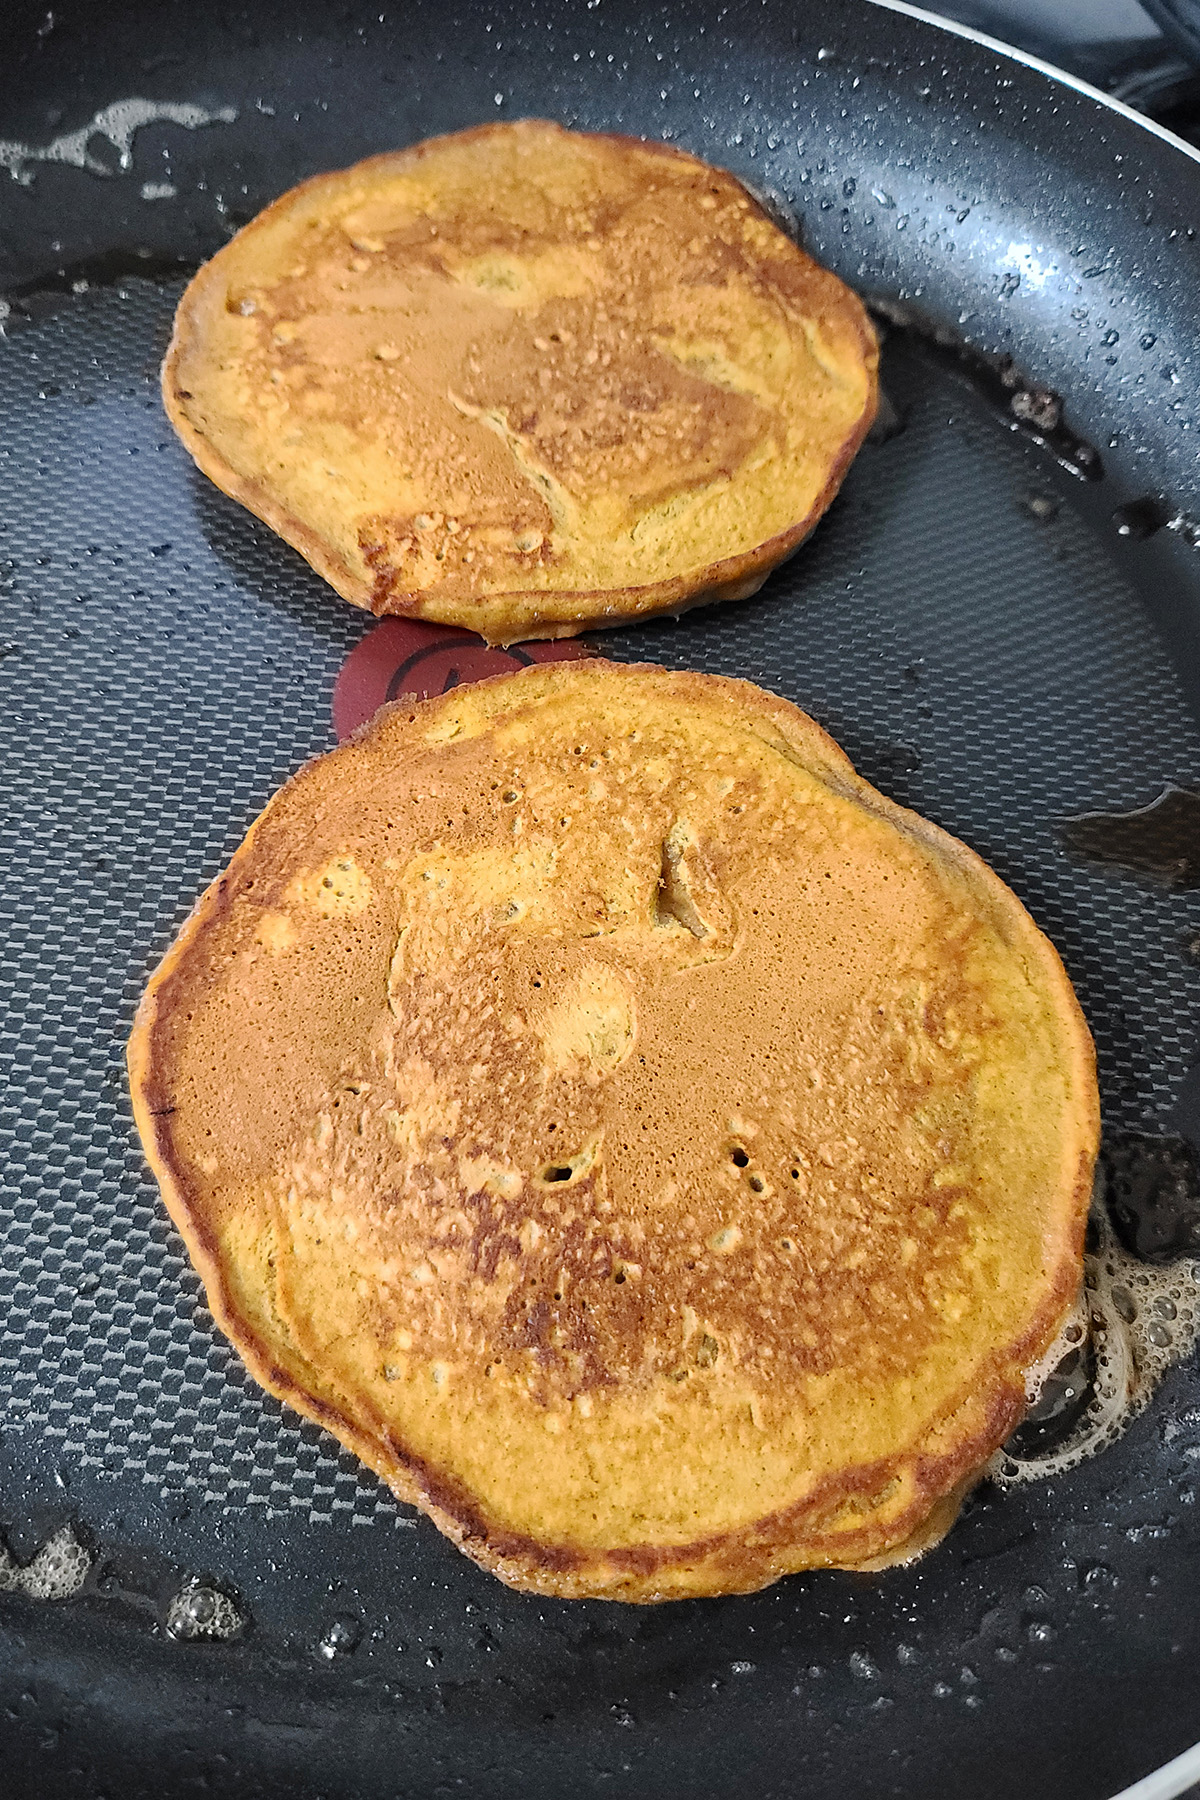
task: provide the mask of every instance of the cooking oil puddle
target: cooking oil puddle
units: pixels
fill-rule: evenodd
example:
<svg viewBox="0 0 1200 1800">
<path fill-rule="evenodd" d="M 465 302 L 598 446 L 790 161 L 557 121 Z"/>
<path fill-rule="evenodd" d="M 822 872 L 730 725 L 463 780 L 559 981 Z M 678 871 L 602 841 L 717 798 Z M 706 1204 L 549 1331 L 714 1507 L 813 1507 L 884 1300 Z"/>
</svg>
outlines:
<svg viewBox="0 0 1200 1800">
<path fill-rule="evenodd" d="M 906 423 L 904 416 L 892 401 L 881 385 L 879 390 L 876 416 L 868 433 L 867 442 L 874 446 L 879 446 L 888 442 L 903 433 Z"/>
<path fill-rule="evenodd" d="M 102 178 L 130 170 L 135 133 L 148 124 L 169 123 L 191 130 L 219 123 L 233 123 L 238 115 L 232 107 L 210 110 L 190 102 L 156 101 L 136 96 L 113 102 L 96 113 L 86 124 L 41 146 L 0 139 L 0 168 L 6 168 L 14 180 L 25 186 L 32 184 L 38 165 L 57 164 L 71 166 Z M 115 163 L 98 153 L 98 143 L 107 144 L 115 155 Z"/>
<path fill-rule="evenodd" d="M 1118 535 L 1136 541 L 1143 541 L 1163 530 L 1173 533 L 1192 549 L 1200 549 L 1200 519 L 1184 511 L 1169 505 L 1166 500 L 1149 494 L 1116 508 L 1112 516 Z"/>
<path fill-rule="evenodd" d="M 1084 1259 L 1084 1281 L 1080 1296 L 1054 1344 L 1028 1377 L 1030 1410 L 1024 1423 L 994 1457 L 988 1471 L 1001 1484 L 1018 1484 L 1063 1473 L 1112 1444 L 1147 1403 L 1167 1371 L 1192 1351 L 1200 1337 L 1200 1170 L 1193 1147 L 1183 1139 L 1130 1132 L 1117 1135 L 1102 1148 Z"/>
<path fill-rule="evenodd" d="M 26 283 L 7 288 L 0 300 L 0 338 L 10 337 L 60 311 L 66 295 L 68 304 L 95 290 L 117 289 L 121 299 L 130 297 L 120 289 L 128 281 L 161 286 L 187 278 L 196 270 L 196 259 L 163 254 L 141 247 L 113 251 L 47 272 Z"/>
<path fill-rule="evenodd" d="M 900 301 L 870 296 L 866 303 L 884 339 L 889 331 L 899 331 L 921 344 L 934 361 L 966 380 L 1006 426 L 1049 452 L 1060 467 L 1084 481 L 1097 481 L 1104 475 L 1103 462 L 1097 449 L 1068 425 L 1062 395 L 1024 374 L 1010 358 L 996 358 L 985 354 L 956 333 Z"/>
<path fill-rule="evenodd" d="M 1126 812 L 1088 812 L 1066 820 L 1059 829 L 1066 847 L 1088 858 L 1154 876 L 1176 891 L 1200 887 L 1200 794 L 1171 784 L 1149 805 Z"/>
</svg>

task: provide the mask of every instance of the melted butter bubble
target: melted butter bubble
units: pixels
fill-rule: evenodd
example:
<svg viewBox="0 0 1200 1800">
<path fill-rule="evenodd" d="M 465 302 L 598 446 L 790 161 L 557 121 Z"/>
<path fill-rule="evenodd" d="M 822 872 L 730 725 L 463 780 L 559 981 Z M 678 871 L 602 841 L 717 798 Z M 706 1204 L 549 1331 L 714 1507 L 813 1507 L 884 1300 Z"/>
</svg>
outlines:
<svg viewBox="0 0 1200 1800">
<path fill-rule="evenodd" d="M 247 1623 L 247 1618 L 238 1603 L 228 1592 L 197 1577 L 188 1577 L 169 1603 L 166 1621 L 167 1632 L 173 1638 L 184 1641 L 219 1641 L 231 1639 L 241 1634 Z"/>
<path fill-rule="evenodd" d="M 1200 1339 L 1200 1264 L 1192 1255 L 1154 1266 L 1141 1260 L 1121 1244 L 1109 1215 L 1107 1181 L 1102 1164 L 1093 1201 L 1082 1292 L 1053 1345 L 1026 1377 L 1031 1409 L 1027 1421 L 995 1456 L 987 1472 L 1001 1484 L 1018 1484 L 1063 1473 L 1115 1442 L 1133 1418 L 1142 1411 L 1169 1368 L 1184 1358 Z"/>
<path fill-rule="evenodd" d="M 5 1546 L 0 1543 L 0 1592 L 18 1592 L 37 1600 L 57 1601 L 73 1597 L 83 1586 L 92 1563 L 92 1555 L 79 1541 L 68 1523 L 48 1538 L 28 1564 L 19 1565 Z"/>
</svg>

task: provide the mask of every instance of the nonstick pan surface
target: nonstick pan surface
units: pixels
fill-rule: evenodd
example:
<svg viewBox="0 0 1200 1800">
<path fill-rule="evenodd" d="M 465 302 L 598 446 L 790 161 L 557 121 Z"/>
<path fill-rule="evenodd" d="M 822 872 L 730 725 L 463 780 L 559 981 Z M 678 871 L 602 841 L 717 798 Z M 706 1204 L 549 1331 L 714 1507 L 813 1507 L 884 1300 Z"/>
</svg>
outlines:
<svg viewBox="0 0 1200 1800">
<path fill-rule="evenodd" d="M 160 412 L 156 375 L 184 274 L 278 192 L 309 173 L 478 120 L 529 115 L 671 139 L 733 169 L 789 211 L 812 250 L 890 311 L 883 379 L 900 427 L 865 447 L 827 521 L 754 600 L 603 637 L 608 653 L 752 677 L 810 709 L 878 786 L 964 837 L 1011 883 L 1061 950 L 1096 1035 L 1109 1142 L 1135 1144 L 1196 1131 L 1200 912 L 1196 891 L 1083 859 L 1062 842 L 1064 818 L 1145 805 L 1169 782 L 1200 788 L 1200 556 L 1184 516 L 1197 502 L 1200 167 L 1179 147 L 1045 72 L 909 14 L 862 3 L 439 5 L 33 6 L 9 0 L 0 80 L 0 249 L 10 310 L 0 351 L 0 661 L 5 939 L 11 990 L 3 1025 L 0 1504 L 0 1706 L 0 1786 L 11 1796 L 605 1796 L 1102 1798 L 1200 1738 L 1200 1384 L 1194 1359 L 1177 1368 L 1116 1448 L 1057 1481 L 977 1493 L 950 1539 L 918 1566 L 880 1576 L 807 1575 L 748 1598 L 641 1609 L 523 1599 L 479 1572 L 320 1433 L 257 1392 L 215 1330 L 133 1140 L 122 1048 L 145 975 L 269 794 L 305 757 L 330 745 L 333 679 L 373 625 L 193 469 Z M 1011 385 L 930 336 L 931 328 L 1017 365 Z M 55 1581 L 78 1592 L 52 1602 L 20 1591 Z"/>
</svg>

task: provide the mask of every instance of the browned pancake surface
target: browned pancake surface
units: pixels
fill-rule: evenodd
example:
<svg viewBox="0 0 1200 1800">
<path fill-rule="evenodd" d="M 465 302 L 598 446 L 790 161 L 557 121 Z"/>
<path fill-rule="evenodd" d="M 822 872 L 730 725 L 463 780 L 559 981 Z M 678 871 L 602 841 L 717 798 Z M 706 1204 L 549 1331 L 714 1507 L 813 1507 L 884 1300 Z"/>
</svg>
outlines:
<svg viewBox="0 0 1200 1800">
<path fill-rule="evenodd" d="M 932 1529 L 1024 1409 L 1024 1372 L 1050 1341 L 1077 1286 L 1098 1119 L 1091 1043 L 1056 954 L 1003 883 L 955 840 L 875 793 L 807 716 L 746 683 L 596 662 L 537 668 L 381 714 L 359 739 L 308 766 L 273 801 L 152 980 L 130 1049 L 138 1127 L 222 1323 L 261 1382 L 331 1429 L 483 1564 L 514 1584 L 550 1593 L 648 1599 L 751 1589 L 795 1568 L 872 1563 Z"/>
<path fill-rule="evenodd" d="M 203 470 L 299 549 L 348 601 L 479 630 L 491 642 L 571 634 L 590 621 L 676 610 L 699 599 L 749 593 L 802 540 L 831 499 L 875 412 L 877 355 L 873 331 L 855 295 L 790 241 L 732 177 L 671 148 L 525 120 L 444 137 L 307 182 L 273 204 L 201 270 L 183 297 L 162 378 L 167 413 Z"/>
</svg>

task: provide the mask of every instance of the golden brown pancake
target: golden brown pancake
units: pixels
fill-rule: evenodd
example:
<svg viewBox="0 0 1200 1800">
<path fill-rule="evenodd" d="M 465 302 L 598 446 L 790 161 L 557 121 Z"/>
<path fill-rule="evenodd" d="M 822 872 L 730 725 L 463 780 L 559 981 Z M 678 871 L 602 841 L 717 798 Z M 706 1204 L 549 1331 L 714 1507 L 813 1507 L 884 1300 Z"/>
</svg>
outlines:
<svg viewBox="0 0 1200 1800">
<path fill-rule="evenodd" d="M 202 470 L 298 549 L 346 600 L 379 613 L 400 613 L 473 629 L 492 642 L 572 635 L 589 623 L 681 610 L 704 599 L 745 597 L 806 537 L 831 500 L 875 413 L 877 349 L 871 325 L 854 293 L 797 248 L 732 176 L 665 146 L 524 120 L 436 139 L 308 181 L 276 201 L 202 268 L 183 296 L 162 377 L 167 414 Z"/>
<path fill-rule="evenodd" d="M 814 722 L 788 703 L 741 681 L 595 661 L 541 666 L 383 712 L 358 738 L 307 766 L 274 798 L 151 980 L 128 1053 L 137 1123 L 168 1204 L 205 1282 L 214 1314 L 262 1385 L 328 1428 L 481 1564 L 514 1586 L 549 1594 L 644 1601 L 752 1590 L 799 1568 L 878 1565 L 937 1537 L 970 1481 L 1024 1413 L 1024 1374 L 1048 1346 L 1077 1290 L 1098 1126 L 1092 1043 L 1057 955 L 1009 889 L 960 842 L 875 792 Z"/>
</svg>

